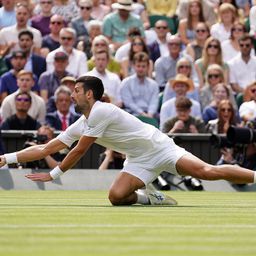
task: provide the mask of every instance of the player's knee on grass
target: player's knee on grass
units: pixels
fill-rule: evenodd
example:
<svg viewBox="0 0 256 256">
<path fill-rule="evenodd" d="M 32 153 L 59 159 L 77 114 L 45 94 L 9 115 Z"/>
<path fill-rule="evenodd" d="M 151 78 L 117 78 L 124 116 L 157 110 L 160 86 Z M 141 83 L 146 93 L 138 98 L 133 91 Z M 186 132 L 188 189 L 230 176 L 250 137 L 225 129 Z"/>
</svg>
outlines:
<svg viewBox="0 0 256 256">
<path fill-rule="evenodd" d="M 123 201 L 124 196 L 123 193 L 122 193 L 119 191 L 115 189 L 111 189 L 109 192 L 109 193 L 108 197 L 112 205 L 121 205 Z"/>
</svg>

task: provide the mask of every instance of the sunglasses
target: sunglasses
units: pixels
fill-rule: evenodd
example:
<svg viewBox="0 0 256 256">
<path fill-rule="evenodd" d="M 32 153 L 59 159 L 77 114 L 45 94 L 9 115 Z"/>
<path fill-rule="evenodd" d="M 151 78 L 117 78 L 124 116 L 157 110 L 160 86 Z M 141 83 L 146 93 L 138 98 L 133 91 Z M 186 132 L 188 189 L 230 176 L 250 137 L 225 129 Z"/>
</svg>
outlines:
<svg viewBox="0 0 256 256">
<path fill-rule="evenodd" d="M 246 47 L 244 48 L 247 48 L 251 47 L 251 44 L 239 44 L 240 47 L 242 48 Z"/>
<path fill-rule="evenodd" d="M 74 38 L 70 37 L 61 37 L 61 40 L 65 40 L 70 41 Z"/>
<path fill-rule="evenodd" d="M 212 48 L 217 49 L 219 48 L 219 46 L 214 44 L 210 44 L 206 47 L 208 48 Z"/>
<path fill-rule="evenodd" d="M 58 21 L 52 21 L 51 24 L 56 25 L 54 24 L 59 25 L 64 24 L 62 22 Z"/>
<path fill-rule="evenodd" d="M 241 28 L 233 28 L 232 31 L 241 32 L 245 31 Z"/>
<path fill-rule="evenodd" d="M 232 109 L 228 108 L 223 108 L 219 110 L 222 112 L 227 112 L 225 111 L 229 112 L 232 112 Z"/>
<path fill-rule="evenodd" d="M 218 74 L 210 74 L 208 75 L 208 79 L 216 78 L 215 79 L 220 77 L 220 75 Z"/>
<path fill-rule="evenodd" d="M 180 43 L 168 43 L 169 46 L 180 46 Z"/>
<path fill-rule="evenodd" d="M 48 5 L 52 4 L 52 1 L 42 1 L 39 3 L 44 4 L 50 4 Z"/>
<path fill-rule="evenodd" d="M 87 10 L 91 10 L 93 8 L 91 7 L 87 6 L 89 7 L 80 6 L 81 11 L 82 10 L 86 9 Z"/>
<path fill-rule="evenodd" d="M 133 45 L 138 46 L 143 46 L 143 43 L 139 42 L 134 42 Z"/>
<path fill-rule="evenodd" d="M 205 33 L 207 31 L 204 29 L 197 29 L 196 32 L 198 33 L 202 32 L 200 33 Z"/>
<path fill-rule="evenodd" d="M 19 97 L 15 99 L 17 100 L 15 101 L 22 102 L 22 101 L 25 102 L 30 102 L 30 99 L 28 98 Z"/>
<path fill-rule="evenodd" d="M 167 29 L 169 27 L 165 26 L 156 26 L 156 29 Z"/>
<path fill-rule="evenodd" d="M 250 90 L 252 91 L 250 92 L 255 93 L 256 92 L 256 88 Z"/>
<path fill-rule="evenodd" d="M 190 69 L 192 67 L 188 65 L 181 65 L 177 68 L 183 68 Z"/>
<path fill-rule="evenodd" d="M 97 43 L 93 46 L 97 46 L 95 47 L 100 46 L 106 46 L 106 44 L 104 43 Z"/>
</svg>

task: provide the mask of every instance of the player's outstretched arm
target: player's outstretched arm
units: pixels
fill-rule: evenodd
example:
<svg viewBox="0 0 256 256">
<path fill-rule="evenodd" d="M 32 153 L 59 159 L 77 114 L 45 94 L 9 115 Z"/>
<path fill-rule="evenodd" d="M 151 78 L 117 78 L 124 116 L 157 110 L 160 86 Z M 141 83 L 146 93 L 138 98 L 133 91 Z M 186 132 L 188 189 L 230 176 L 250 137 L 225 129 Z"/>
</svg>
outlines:
<svg viewBox="0 0 256 256">
<path fill-rule="evenodd" d="M 67 147 L 65 144 L 56 138 L 53 139 L 45 144 L 35 145 L 17 152 L 6 154 L 0 156 L 0 167 L 5 166 L 3 165 L 7 164 L 22 162 L 28 162 L 41 159 L 46 157 L 46 156 L 57 152 Z"/>
<path fill-rule="evenodd" d="M 34 181 L 44 181 L 42 182 L 50 181 L 57 178 L 62 174 L 74 166 L 87 151 L 97 138 L 93 137 L 82 136 L 79 140 L 77 145 L 72 149 L 64 159 L 60 165 L 56 167 L 49 173 L 42 173 L 30 174 L 26 175 L 26 177 Z"/>
</svg>

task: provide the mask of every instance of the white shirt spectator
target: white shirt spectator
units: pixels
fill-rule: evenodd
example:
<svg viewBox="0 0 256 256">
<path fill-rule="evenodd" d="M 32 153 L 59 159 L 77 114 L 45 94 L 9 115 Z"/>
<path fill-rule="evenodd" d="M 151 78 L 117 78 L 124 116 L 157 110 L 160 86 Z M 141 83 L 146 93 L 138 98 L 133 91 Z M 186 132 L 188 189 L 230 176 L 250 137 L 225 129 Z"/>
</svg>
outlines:
<svg viewBox="0 0 256 256">
<path fill-rule="evenodd" d="M 251 7 L 249 15 L 250 27 L 250 35 L 251 35 L 255 36 L 256 34 L 256 4 L 255 6 Z"/>
<path fill-rule="evenodd" d="M 104 75 L 103 75 L 96 70 L 96 68 L 92 68 L 94 69 L 90 71 L 85 74 L 86 75 L 93 76 L 97 77 L 102 80 L 104 88 L 104 92 L 110 97 L 112 103 L 117 105 L 122 102 L 121 101 L 120 89 L 121 87 L 121 81 L 118 75 L 114 73 L 107 70 L 106 70 Z"/>
<path fill-rule="evenodd" d="M 228 32 L 225 28 L 223 24 L 224 23 L 217 23 L 213 25 L 212 24 L 211 30 L 212 31 L 210 31 L 213 38 L 217 39 L 221 42 L 222 42 L 230 38 L 231 33 L 230 29 Z"/>
<path fill-rule="evenodd" d="M 119 62 L 120 62 L 124 61 L 122 60 L 129 57 L 129 53 L 131 45 L 131 42 L 128 42 L 124 44 L 118 48 L 115 54 L 115 60 Z"/>
<path fill-rule="evenodd" d="M 251 56 L 249 62 L 245 63 L 241 57 L 241 53 L 235 57 L 236 58 L 231 59 L 228 63 L 230 70 L 230 83 L 238 84 L 240 87 L 245 88 L 250 84 L 256 80 L 256 58 L 255 56 Z"/>
<path fill-rule="evenodd" d="M 66 69 L 66 71 L 70 72 L 72 74 L 76 77 L 78 77 L 84 74 L 88 71 L 87 60 L 85 53 L 74 48 L 73 47 L 72 52 L 71 54 L 66 53 L 69 55 L 69 63 Z M 60 47 L 53 51 L 48 54 L 46 58 L 47 66 L 47 71 L 54 71 L 54 67 L 53 63 L 54 61 L 54 57 L 55 53 L 60 51 L 65 52 L 66 52 L 62 46 L 60 46 Z"/>
<path fill-rule="evenodd" d="M 253 120 L 256 118 L 256 103 L 253 99 L 252 101 L 242 103 L 239 109 L 239 114 L 242 119 L 243 117 L 244 116 L 248 116 L 246 117 L 250 116 L 252 121 Z"/>
</svg>

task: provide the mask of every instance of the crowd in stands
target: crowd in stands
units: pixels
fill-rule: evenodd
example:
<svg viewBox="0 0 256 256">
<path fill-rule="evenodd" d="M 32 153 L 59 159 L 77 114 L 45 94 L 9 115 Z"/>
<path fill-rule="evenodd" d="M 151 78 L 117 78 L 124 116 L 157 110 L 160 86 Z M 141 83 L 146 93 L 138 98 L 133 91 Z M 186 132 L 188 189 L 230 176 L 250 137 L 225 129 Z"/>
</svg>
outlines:
<svg viewBox="0 0 256 256">
<path fill-rule="evenodd" d="M 47 125 L 57 130 L 64 130 L 80 117 L 75 112 L 71 97 L 76 78 L 83 75 L 92 75 L 102 79 L 108 101 L 149 123 L 153 124 L 166 133 L 184 132 L 189 133 L 201 133 L 206 132 L 225 133 L 230 125 L 240 125 L 249 121 L 256 121 L 256 0 L 250 0 L 113 0 L 0 0 L 0 103 L 1 129 L 37 129 L 42 125 Z"/>
</svg>

